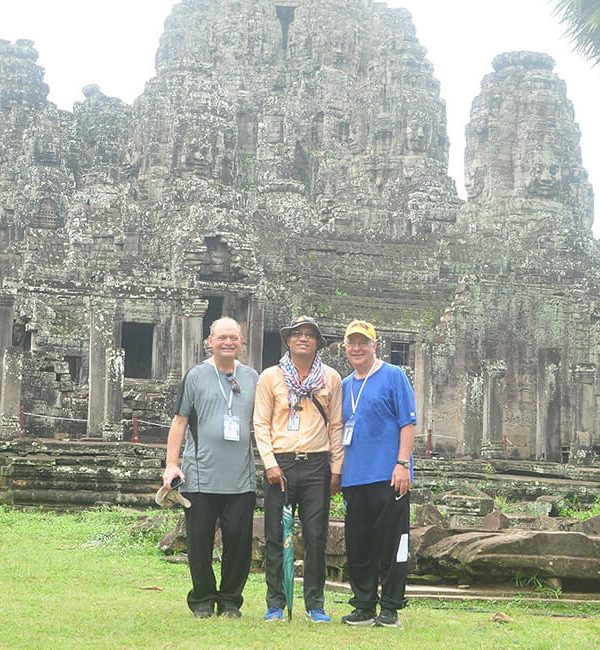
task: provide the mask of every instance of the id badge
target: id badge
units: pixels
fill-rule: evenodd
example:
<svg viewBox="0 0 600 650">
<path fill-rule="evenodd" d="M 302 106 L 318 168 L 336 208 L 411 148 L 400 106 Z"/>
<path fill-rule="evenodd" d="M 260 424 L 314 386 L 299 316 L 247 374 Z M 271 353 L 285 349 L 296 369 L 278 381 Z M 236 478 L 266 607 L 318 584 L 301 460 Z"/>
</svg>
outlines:
<svg viewBox="0 0 600 650">
<path fill-rule="evenodd" d="M 342 442 L 343 446 L 350 446 L 352 441 L 353 433 L 355 422 L 353 418 L 345 423 L 343 431 Z"/>
<path fill-rule="evenodd" d="M 239 416 L 223 415 L 223 435 L 225 440 L 232 441 L 240 441 L 240 420 Z"/>
<path fill-rule="evenodd" d="M 288 431 L 297 431 L 299 430 L 300 420 L 300 416 L 299 414 L 294 412 L 289 414 L 288 423 Z"/>
</svg>

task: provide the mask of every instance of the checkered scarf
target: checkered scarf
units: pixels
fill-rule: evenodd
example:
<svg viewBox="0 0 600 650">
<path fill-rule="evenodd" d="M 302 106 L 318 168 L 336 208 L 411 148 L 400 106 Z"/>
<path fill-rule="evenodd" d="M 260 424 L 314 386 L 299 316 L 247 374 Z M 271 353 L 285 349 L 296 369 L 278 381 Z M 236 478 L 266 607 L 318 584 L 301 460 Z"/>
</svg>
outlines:
<svg viewBox="0 0 600 650">
<path fill-rule="evenodd" d="M 314 392 L 325 385 L 325 380 L 323 364 L 319 356 L 315 355 L 309 374 L 303 383 L 301 381 L 297 371 L 291 359 L 289 351 L 287 351 L 280 360 L 279 365 L 283 373 L 285 382 L 289 389 L 288 398 L 289 403 L 292 410 L 302 397 L 311 397 Z"/>
</svg>

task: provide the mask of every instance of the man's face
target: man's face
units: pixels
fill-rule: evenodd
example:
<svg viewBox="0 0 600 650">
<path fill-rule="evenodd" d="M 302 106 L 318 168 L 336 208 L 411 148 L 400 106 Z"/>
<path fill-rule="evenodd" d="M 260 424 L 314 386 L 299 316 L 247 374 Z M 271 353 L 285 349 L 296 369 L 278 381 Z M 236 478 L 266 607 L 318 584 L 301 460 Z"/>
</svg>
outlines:
<svg viewBox="0 0 600 650">
<path fill-rule="evenodd" d="M 213 354 L 216 359 L 236 359 L 242 347 L 243 341 L 239 328 L 232 323 L 217 323 L 214 329 L 213 334 L 208 337 L 208 345 L 212 348 Z"/>
<path fill-rule="evenodd" d="M 301 325 L 290 333 L 287 339 L 287 344 L 290 350 L 291 356 L 308 356 L 313 357 L 316 355 L 318 344 L 318 335 L 315 329 L 309 325 Z"/>
<path fill-rule="evenodd" d="M 346 356 L 348 360 L 355 369 L 370 366 L 375 359 L 376 355 L 376 342 L 361 334 L 354 333 L 344 339 Z"/>
</svg>

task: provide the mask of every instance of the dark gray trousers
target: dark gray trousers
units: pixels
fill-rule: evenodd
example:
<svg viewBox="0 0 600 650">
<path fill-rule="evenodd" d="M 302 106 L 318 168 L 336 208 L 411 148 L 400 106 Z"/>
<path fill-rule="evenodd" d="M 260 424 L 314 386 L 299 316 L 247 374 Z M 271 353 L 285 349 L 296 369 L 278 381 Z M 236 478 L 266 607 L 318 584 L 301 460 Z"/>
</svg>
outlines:
<svg viewBox="0 0 600 650">
<path fill-rule="evenodd" d="M 344 488 L 343 493 L 346 505 L 345 532 L 348 574 L 354 595 L 350 602 L 355 608 L 374 609 L 379 599 L 382 608 L 396 610 L 406 606 L 405 591 L 408 568 L 408 544 L 410 521 L 410 492 L 400 498 L 387 481 Z M 378 595 L 379 581 L 381 585 L 381 599 Z"/>
<path fill-rule="evenodd" d="M 242 593 L 248 576 L 251 563 L 253 516 L 256 496 L 254 492 L 236 494 L 184 493 L 193 505 L 185 511 L 186 520 L 188 560 L 193 586 L 187 597 L 188 605 L 193 612 L 200 605 L 217 605 L 218 610 L 228 605 L 240 608 L 243 602 Z M 223 549 L 221 567 L 221 580 L 218 590 L 213 569 L 213 553 L 215 532 L 217 517 L 220 522 Z"/>
<path fill-rule="evenodd" d="M 324 601 L 324 587 L 326 575 L 325 552 L 329 524 L 330 467 L 327 452 L 315 454 L 309 454 L 307 460 L 296 461 L 284 455 L 276 455 L 278 462 L 286 477 L 290 503 L 296 506 L 301 524 L 304 549 L 304 599 L 306 611 L 323 607 Z M 286 604 L 283 588 L 283 547 L 281 519 L 284 497 L 279 484 L 269 486 L 265 478 L 265 556 L 267 591 L 266 601 L 268 607 L 284 608 Z"/>
</svg>

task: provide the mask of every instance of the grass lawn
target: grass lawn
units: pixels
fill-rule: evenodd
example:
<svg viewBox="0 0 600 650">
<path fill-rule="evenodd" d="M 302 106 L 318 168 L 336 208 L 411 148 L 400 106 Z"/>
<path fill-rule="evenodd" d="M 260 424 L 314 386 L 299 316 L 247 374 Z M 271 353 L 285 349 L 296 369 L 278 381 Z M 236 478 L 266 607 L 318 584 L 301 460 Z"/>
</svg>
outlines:
<svg viewBox="0 0 600 650">
<path fill-rule="evenodd" d="M 350 611 L 345 594 L 326 593 L 326 608 L 336 621 L 329 625 L 315 625 L 304 619 L 300 585 L 296 591 L 296 614 L 292 623 L 263 623 L 265 587 L 263 575 L 251 575 L 245 593 L 243 619 L 194 619 L 184 603 L 189 586 L 188 566 L 165 563 L 155 544 L 161 534 L 133 533 L 131 528 L 141 514 L 128 510 L 96 510 L 67 514 L 15 510 L 0 507 L 0 648 L 46 649 L 93 648 L 263 648 L 274 649 L 359 648 L 509 648 L 544 649 L 597 647 L 600 636 L 600 608 L 585 603 L 575 608 L 563 604 L 487 603 L 432 603 L 412 599 L 410 607 L 402 612 L 400 629 L 347 627 L 339 624 L 339 617 Z M 175 513 L 150 513 L 164 518 L 164 531 L 173 526 Z M 499 610 L 511 616 L 511 623 L 494 623 L 492 615 Z"/>
</svg>

